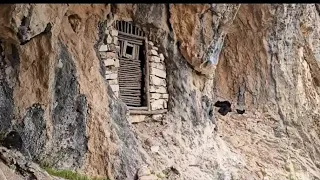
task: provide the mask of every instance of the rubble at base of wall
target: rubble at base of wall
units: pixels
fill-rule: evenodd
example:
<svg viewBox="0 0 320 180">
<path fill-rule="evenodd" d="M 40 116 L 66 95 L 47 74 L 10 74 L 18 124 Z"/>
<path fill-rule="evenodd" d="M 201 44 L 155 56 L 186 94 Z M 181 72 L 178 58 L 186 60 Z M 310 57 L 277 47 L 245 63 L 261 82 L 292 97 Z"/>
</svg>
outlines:
<svg viewBox="0 0 320 180">
<path fill-rule="evenodd" d="M 164 122 L 166 117 L 166 114 L 159 114 L 149 115 L 145 115 L 133 114 L 135 115 L 130 115 L 129 118 L 129 122 L 132 123 L 136 123 L 147 122 L 151 120 L 154 121 L 154 120 L 160 122 Z"/>
</svg>

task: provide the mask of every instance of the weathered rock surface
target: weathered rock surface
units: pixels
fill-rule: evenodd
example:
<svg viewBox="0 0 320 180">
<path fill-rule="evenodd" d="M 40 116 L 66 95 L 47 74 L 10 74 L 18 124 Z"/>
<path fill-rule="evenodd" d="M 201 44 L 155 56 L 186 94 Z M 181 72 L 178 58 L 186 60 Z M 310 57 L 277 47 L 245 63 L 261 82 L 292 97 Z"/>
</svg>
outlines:
<svg viewBox="0 0 320 180">
<path fill-rule="evenodd" d="M 245 154 L 247 161 L 246 167 L 251 170 L 252 176 L 257 178 L 262 176 L 260 172 L 271 179 L 284 179 L 290 176 L 294 179 L 320 179 L 319 160 L 319 126 L 318 119 L 319 113 L 317 109 L 319 102 L 319 90 L 317 82 L 319 71 L 319 32 L 320 28 L 319 17 L 319 12 L 314 4 L 306 5 L 281 5 L 241 6 L 234 24 L 233 33 L 229 33 L 217 68 L 215 80 L 217 89 L 216 94 L 221 97 L 236 101 L 235 95 L 239 95 L 239 86 L 245 86 L 245 107 L 253 116 L 245 117 L 237 123 L 237 127 L 242 127 L 249 130 L 241 130 L 241 134 L 233 132 L 234 136 L 230 137 L 228 131 L 222 134 L 237 154 Z M 224 129 L 236 129 L 233 122 L 237 116 L 220 121 Z M 293 169 L 286 168 L 288 164 L 293 164 Z M 243 134 L 244 138 L 237 138 Z M 235 79 L 239 80 L 236 84 Z"/>
<path fill-rule="evenodd" d="M 319 129 L 319 95 L 320 27 L 319 6 L 314 4 L 264 5 L 211 4 L 197 5 L 132 4 L 110 5 L 75 5 L 13 4 L 0 6 L 0 38 L 1 42 L 0 71 L 0 132 L 6 132 L 15 127 L 21 132 L 24 141 L 35 142 L 25 146 L 34 161 L 41 161 L 45 158 L 56 161 L 56 168 L 66 168 L 84 172 L 89 175 L 107 175 L 112 179 L 131 180 L 136 176 L 140 167 L 146 165 L 152 169 L 163 172 L 167 179 L 186 179 L 190 180 L 209 179 L 320 179 Z M 154 66 L 156 76 L 166 79 L 167 88 L 153 87 L 149 91 L 168 95 L 168 115 L 161 121 L 145 121 L 131 125 L 128 120 L 126 105 L 111 92 L 116 87 L 106 82 L 103 61 L 99 59 L 98 46 L 105 34 L 103 22 L 108 19 L 107 24 L 113 22 L 112 18 L 124 20 L 132 20 L 140 26 L 157 46 L 150 52 L 160 57 L 150 59 L 155 63 L 164 62 L 165 68 Z M 220 116 L 212 105 L 218 100 L 226 100 L 239 105 L 247 111 L 242 115 L 232 112 L 225 116 Z M 116 50 L 118 46 L 109 47 L 101 46 L 100 51 Z M 146 140 L 151 138 L 158 143 L 149 145 Z M 154 174 L 146 178 L 156 179 Z M 67 155 L 59 159 L 61 154 Z"/>
<path fill-rule="evenodd" d="M 2 147 L 0 147 L 0 179 L 5 180 L 17 180 L 34 179 L 45 180 L 43 179 L 50 180 L 63 180 L 63 178 L 60 178 L 54 177 L 48 174 L 45 170 L 41 169 L 38 165 L 28 160 L 19 152 L 14 150 L 10 150 L 6 148 Z"/>
<path fill-rule="evenodd" d="M 141 123 L 136 125 L 140 132 L 140 137 L 142 144 L 145 138 L 152 137 L 161 143 L 159 151 L 155 154 L 147 150 L 152 156 L 158 169 L 163 169 L 168 166 L 173 165 L 180 167 L 180 179 L 282 179 L 290 178 L 295 179 L 320 179 L 318 162 L 319 128 L 317 107 L 319 103 L 318 73 L 319 65 L 319 11 L 314 3 L 307 5 L 241 5 L 240 8 L 224 6 L 219 11 L 225 10 L 219 21 L 211 19 L 216 15 L 209 15 L 210 20 L 201 24 L 204 30 L 207 26 L 225 35 L 224 41 L 217 39 L 215 47 L 222 47 L 219 60 L 214 68 L 215 72 L 211 71 L 212 75 L 205 76 L 197 75 L 188 64 L 202 73 L 207 74 L 205 70 L 197 69 L 197 64 L 201 64 L 205 59 L 197 59 L 196 52 L 201 52 L 201 45 L 206 43 L 197 44 L 192 36 L 196 37 L 200 30 L 186 32 L 196 26 L 187 26 L 187 24 L 197 24 L 198 19 L 187 15 L 201 14 L 204 10 L 206 5 L 199 7 L 191 5 L 170 5 L 170 21 L 175 33 L 174 38 L 169 32 L 166 38 L 158 37 L 166 56 L 168 89 L 170 97 L 168 106 L 170 113 L 164 126 L 157 123 Z M 245 96 L 240 105 L 245 107 L 246 112 L 243 116 L 232 112 L 229 116 L 221 117 L 212 107 L 212 103 L 218 100 L 230 100 L 235 106 L 238 102 L 239 90 L 244 87 Z M 217 36 L 212 33 L 206 40 L 208 45 Z M 165 26 L 157 32 L 166 32 Z M 229 22 L 219 31 L 220 25 Z M 213 22 L 219 25 L 207 25 Z M 218 132 L 213 131 L 217 126 Z M 177 24 L 175 28 L 173 21 Z"/>
<path fill-rule="evenodd" d="M 103 39 L 104 33 L 101 28 L 110 10 L 110 5 L 63 5 L 13 4 L 0 6 L 0 22 L 4 25 L 0 27 L 1 51 L 1 76 L 0 107 L 4 110 L 0 112 L 1 123 L 0 127 L 1 133 L 6 132 L 13 128 L 17 128 L 21 133 L 26 147 L 34 161 L 39 161 L 43 163 L 48 163 L 56 168 L 76 170 L 91 175 L 108 176 L 112 179 L 131 179 L 135 174 L 142 160 L 138 151 L 139 145 L 132 145 L 133 148 L 125 149 L 136 139 L 132 133 L 121 134 L 124 127 L 128 130 L 129 123 L 124 112 L 118 118 L 112 117 L 109 105 L 113 101 L 108 94 L 108 88 L 101 70 L 103 62 L 99 59 L 97 45 Z M 137 153 L 134 158 L 126 155 Z M 125 142 L 121 147 L 120 142 Z M 123 104 L 116 107 L 126 106 Z"/>
<path fill-rule="evenodd" d="M 225 37 L 237 13 L 240 6 L 239 4 L 216 4 L 194 5 L 180 5 L 170 5 L 170 23 L 176 38 L 179 43 L 178 47 L 183 57 L 198 71 L 204 74 L 213 74 L 215 66 L 218 64 L 219 58 L 224 42 Z"/>
</svg>

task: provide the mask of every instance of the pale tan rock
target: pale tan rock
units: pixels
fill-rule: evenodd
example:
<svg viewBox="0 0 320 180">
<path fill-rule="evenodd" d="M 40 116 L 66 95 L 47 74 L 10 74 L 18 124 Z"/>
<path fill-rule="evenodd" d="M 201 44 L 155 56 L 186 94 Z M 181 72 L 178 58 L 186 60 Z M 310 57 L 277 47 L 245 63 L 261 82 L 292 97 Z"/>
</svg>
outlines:
<svg viewBox="0 0 320 180">
<path fill-rule="evenodd" d="M 107 53 L 109 52 L 102 51 L 100 52 L 99 53 L 101 58 L 103 59 L 107 59 L 108 57 Z"/>
<path fill-rule="evenodd" d="M 107 75 L 114 74 L 114 72 L 109 70 L 106 70 L 105 73 Z"/>
<path fill-rule="evenodd" d="M 107 51 L 114 52 L 118 52 L 119 49 L 120 51 L 120 47 L 119 47 L 114 44 L 108 44 L 109 50 Z"/>
<path fill-rule="evenodd" d="M 115 92 L 115 91 L 119 91 L 119 85 L 110 85 L 111 89 Z"/>
<path fill-rule="evenodd" d="M 164 109 L 165 107 L 166 101 L 163 99 L 157 99 L 159 100 L 155 100 L 151 101 L 151 109 L 153 110 Z"/>
<path fill-rule="evenodd" d="M 118 31 L 114 29 L 113 28 L 110 32 L 111 36 L 118 36 Z"/>
<path fill-rule="evenodd" d="M 101 45 L 99 49 L 100 52 L 104 52 L 109 51 L 109 49 L 108 45 Z"/>
<path fill-rule="evenodd" d="M 152 99 L 160 99 L 162 96 L 162 94 L 158 93 L 150 93 L 151 100 Z"/>
<path fill-rule="evenodd" d="M 120 46 L 116 45 L 118 46 L 115 46 L 115 50 L 116 52 L 120 52 Z"/>
<path fill-rule="evenodd" d="M 168 94 L 154 93 L 150 93 L 151 100 L 152 99 L 168 99 L 169 94 L 168 96 Z"/>
<path fill-rule="evenodd" d="M 118 84 L 118 80 L 116 79 L 112 79 L 114 80 L 108 80 L 108 83 L 111 85 L 117 85 Z"/>
<path fill-rule="evenodd" d="M 147 116 L 143 115 L 130 115 L 130 119 L 129 119 L 131 123 L 136 123 L 143 122 L 147 120 Z"/>
<path fill-rule="evenodd" d="M 22 177 L 18 175 L 11 169 L 1 162 L 0 163 L 0 179 L 3 180 L 23 180 L 23 177 Z"/>
<path fill-rule="evenodd" d="M 166 69 L 164 64 L 162 63 L 158 63 L 153 60 L 150 62 L 151 67 L 162 70 L 165 70 Z"/>
<path fill-rule="evenodd" d="M 158 52 L 156 50 L 152 49 L 151 51 L 150 49 L 150 54 L 154 56 L 158 56 Z"/>
<path fill-rule="evenodd" d="M 160 147 L 158 146 L 151 146 L 150 150 L 155 153 L 158 152 Z"/>
<path fill-rule="evenodd" d="M 119 97 L 119 91 L 114 91 L 115 96 L 118 97 Z"/>
<path fill-rule="evenodd" d="M 143 176 L 147 176 L 151 175 L 151 171 L 149 170 L 148 166 L 141 166 L 143 167 L 139 168 L 138 172 L 138 176 L 139 178 Z"/>
<path fill-rule="evenodd" d="M 115 63 L 114 59 L 108 59 L 104 60 L 104 65 L 107 66 L 114 66 L 115 64 Z"/>
<path fill-rule="evenodd" d="M 161 98 L 168 99 L 169 98 L 169 94 L 162 94 Z"/>
<path fill-rule="evenodd" d="M 155 114 L 157 115 L 152 115 L 152 119 L 158 120 L 162 120 L 163 119 L 163 115 L 161 114 Z"/>
<path fill-rule="evenodd" d="M 150 61 L 153 62 L 159 63 L 160 62 L 160 58 L 156 56 L 151 56 Z"/>
<path fill-rule="evenodd" d="M 147 138 L 144 142 L 147 146 L 151 147 L 154 146 L 160 146 L 161 144 L 161 143 L 157 141 L 157 139 L 153 137 L 151 137 Z"/>
<path fill-rule="evenodd" d="M 112 36 L 110 35 L 108 35 L 106 41 L 108 44 L 111 44 L 113 40 Z"/>
<path fill-rule="evenodd" d="M 114 80 L 118 78 L 118 74 L 116 73 L 111 74 L 110 72 L 110 74 L 106 74 L 105 78 L 106 76 L 106 79 L 109 79 Z"/>
<path fill-rule="evenodd" d="M 165 60 L 163 59 L 165 59 L 163 54 L 161 53 L 160 52 L 159 56 L 162 62 Z"/>
<path fill-rule="evenodd" d="M 114 59 L 114 66 L 116 67 L 120 67 L 120 64 L 119 59 Z"/>
<path fill-rule="evenodd" d="M 105 32 L 106 35 L 109 35 L 110 32 L 109 29 L 106 29 Z"/>
<path fill-rule="evenodd" d="M 104 52 L 104 53 L 107 59 L 108 58 L 111 59 L 109 58 L 115 59 L 113 58 L 118 58 L 118 57 L 117 53 L 113 52 Z"/>
<path fill-rule="evenodd" d="M 151 86 L 150 88 L 150 92 L 153 93 L 153 92 L 158 93 L 162 93 L 163 94 L 167 93 L 167 91 L 166 87 L 161 86 L 155 87 L 157 86 Z"/>
<path fill-rule="evenodd" d="M 161 78 L 164 78 L 165 80 L 166 76 L 166 71 L 154 68 L 150 68 L 150 74 L 153 75 L 157 76 Z M 154 78 L 153 79 L 156 83 L 160 83 L 160 81 L 156 81 L 159 79 Z"/>
<path fill-rule="evenodd" d="M 113 43 L 117 45 L 118 43 L 118 37 L 114 37 L 113 39 Z"/>
<path fill-rule="evenodd" d="M 162 179 L 166 178 L 166 175 L 161 171 L 156 171 L 155 173 L 157 177 L 160 177 L 158 178 Z"/>
<path fill-rule="evenodd" d="M 150 83 L 151 85 L 162 86 L 166 86 L 166 80 L 162 78 L 160 78 L 155 75 L 150 75 Z M 151 72 L 154 72 L 150 74 L 152 74 L 155 72 L 153 71 Z M 164 72 L 163 70 L 162 72 Z M 163 75 L 162 73 L 161 75 Z"/>
<path fill-rule="evenodd" d="M 158 180 L 158 177 L 156 175 L 150 174 L 152 175 L 139 177 L 139 180 Z"/>
<path fill-rule="evenodd" d="M 168 108 L 167 101 L 168 100 L 164 100 L 163 106 L 165 110 L 166 109 Z"/>
</svg>

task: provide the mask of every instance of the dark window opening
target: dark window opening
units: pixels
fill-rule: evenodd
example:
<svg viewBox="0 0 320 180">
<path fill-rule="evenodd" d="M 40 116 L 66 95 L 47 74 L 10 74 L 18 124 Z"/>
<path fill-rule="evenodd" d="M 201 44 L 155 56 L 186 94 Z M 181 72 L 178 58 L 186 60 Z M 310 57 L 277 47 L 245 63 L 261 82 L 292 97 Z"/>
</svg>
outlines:
<svg viewBox="0 0 320 180">
<path fill-rule="evenodd" d="M 133 47 L 127 46 L 126 53 L 127 54 L 128 54 L 132 55 L 133 51 Z"/>
</svg>

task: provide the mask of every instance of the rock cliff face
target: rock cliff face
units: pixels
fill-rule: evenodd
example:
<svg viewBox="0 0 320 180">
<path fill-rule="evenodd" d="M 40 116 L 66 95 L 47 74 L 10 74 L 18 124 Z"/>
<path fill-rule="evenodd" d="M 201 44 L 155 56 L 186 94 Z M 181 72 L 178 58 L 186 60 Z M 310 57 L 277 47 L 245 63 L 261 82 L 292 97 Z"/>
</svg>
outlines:
<svg viewBox="0 0 320 180">
<path fill-rule="evenodd" d="M 320 60 L 320 6 L 315 4 L 269 5 L 213 5 L 209 4 L 197 5 L 132 4 L 110 5 L 41 5 L 13 4 L 0 6 L 0 40 L 1 44 L 0 69 L 0 133 L 7 132 L 12 129 L 19 131 L 24 142 L 25 154 L 38 163 L 45 163 L 56 168 L 76 170 L 91 175 L 109 176 L 110 179 L 134 179 L 140 167 L 147 165 L 152 169 L 164 172 L 169 179 L 320 179 L 320 139 L 319 106 Z M 97 49 L 103 39 L 105 26 L 108 18 L 131 21 L 137 23 L 165 56 L 169 97 L 167 118 L 161 123 L 155 121 L 129 124 L 126 105 L 115 96 L 103 76 L 103 66 Z M 222 117 L 213 105 L 218 100 L 227 100 L 231 102 L 233 111 Z M 245 114 L 240 115 L 235 112 L 235 108 L 245 108 Z"/>
</svg>

